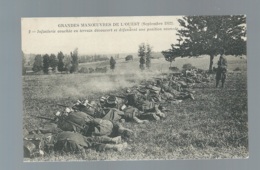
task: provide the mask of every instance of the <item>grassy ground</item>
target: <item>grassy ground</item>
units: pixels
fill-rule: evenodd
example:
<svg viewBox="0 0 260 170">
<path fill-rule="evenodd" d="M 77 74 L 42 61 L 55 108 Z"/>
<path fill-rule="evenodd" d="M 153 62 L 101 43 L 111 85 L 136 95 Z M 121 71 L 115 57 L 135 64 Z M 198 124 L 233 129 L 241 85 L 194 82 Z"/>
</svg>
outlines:
<svg viewBox="0 0 260 170">
<path fill-rule="evenodd" d="M 226 87 L 223 89 L 214 87 L 214 81 L 208 84 L 199 84 L 194 87 L 195 92 L 195 100 L 187 100 L 177 105 L 170 105 L 167 107 L 173 111 L 167 113 L 167 119 L 140 125 L 133 123 L 124 123 L 124 126 L 134 130 L 137 135 L 128 140 L 128 148 L 121 152 L 108 151 L 104 152 L 97 152 L 91 149 L 87 150 L 87 157 L 84 158 L 80 155 L 58 155 L 47 155 L 43 157 L 31 159 L 23 159 L 26 161 L 55 161 L 88 160 L 109 160 L 170 159 L 204 159 L 227 158 L 244 158 L 248 157 L 248 124 L 247 101 L 247 83 L 246 60 L 232 57 L 228 58 L 229 73 L 227 78 Z M 77 99 L 90 98 L 96 98 L 103 94 L 115 91 L 138 84 L 143 79 L 148 79 L 155 76 L 161 72 L 161 66 L 167 66 L 170 64 L 160 59 L 153 61 L 154 72 L 149 72 L 139 73 L 137 70 L 138 66 L 134 65 L 139 61 L 133 61 L 132 63 L 118 62 L 117 69 L 119 73 L 95 74 L 46 75 L 32 76 L 23 76 L 24 106 L 24 128 L 33 129 L 45 123 L 45 120 L 39 120 L 32 117 L 34 115 L 52 116 L 60 108 L 54 104 L 59 103 L 67 105 L 73 104 Z M 179 59 L 174 63 L 177 67 L 181 68 L 184 63 L 190 63 L 202 69 L 207 69 L 208 65 L 208 57 L 201 57 L 194 59 Z M 126 65 L 133 70 L 126 74 Z M 238 67 L 242 70 L 235 72 L 231 71 Z"/>
</svg>

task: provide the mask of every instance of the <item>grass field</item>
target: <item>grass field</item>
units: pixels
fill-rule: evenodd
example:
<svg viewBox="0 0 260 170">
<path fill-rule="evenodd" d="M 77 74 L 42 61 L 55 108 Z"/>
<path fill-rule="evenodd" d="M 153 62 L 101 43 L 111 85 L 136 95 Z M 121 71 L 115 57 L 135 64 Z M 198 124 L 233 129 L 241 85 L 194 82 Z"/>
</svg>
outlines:
<svg viewBox="0 0 260 170">
<path fill-rule="evenodd" d="M 195 96 L 195 100 L 187 100 L 177 105 L 169 105 L 168 108 L 172 111 L 167 113 L 167 118 L 159 121 L 146 124 L 124 123 L 124 126 L 136 131 L 136 135 L 128 140 L 128 148 L 121 152 L 108 151 L 104 152 L 97 152 L 91 149 L 87 150 L 87 157 L 84 158 L 80 155 L 61 155 L 59 154 L 31 159 L 23 159 L 26 161 L 56 161 L 89 160 L 118 160 L 177 159 L 204 159 L 227 158 L 247 158 L 249 154 L 248 149 L 248 129 L 247 94 L 247 69 L 246 59 L 236 58 L 231 56 L 226 58 L 228 59 L 228 75 L 226 85 L 224 89 L 214 87 L 214 80 L 208 84 L 197 84 L 193 89 L 196 91 Z M 122 60 L 117 61 L 116 72 L 103 74 L 72 74 L 32 75 L 23 77 L 24 112 L 23 121 L 24 128 L 33 130 L 47 121 L 33 118 L 33 115 L 53 116 L 51 115 L 62 108 L 54 104 L 59 103 L 66 105 L 71 105 L 78 99 L 95 99 L 102 95 L 117 92 L 126 87 L 130 87 L 138 84 L 141 80 L 159 76 L 161 72 L 166 72 L 170 64 L 162 59 L 154 59 L 152 62 L 153 71 L 146 71 L 140 74 L 137 60 L 128 63 Z M 209 57 L 204 56 L 197 58 L 183 58 L 177 59 L 173 65 L 181 69 L 182 65 L 186 63 L 190 63 L 199 68 L 208 69 Z M 232 71 L 239 66 L 240 71 Z"/>
</svg>

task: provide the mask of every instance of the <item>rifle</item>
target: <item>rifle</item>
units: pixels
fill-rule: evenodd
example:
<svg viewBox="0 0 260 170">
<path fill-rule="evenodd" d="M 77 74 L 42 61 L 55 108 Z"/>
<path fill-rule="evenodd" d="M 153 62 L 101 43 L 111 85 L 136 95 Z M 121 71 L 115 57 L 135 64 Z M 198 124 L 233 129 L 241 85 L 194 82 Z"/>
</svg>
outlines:
<svg viewBox="0 0 260 170">
<path fill-rule="evenodd" d="M 164 108 L 163 112 L 169 112 L 173 110 L 165 109 Z"/>
<path fill-rule="evenodd" d="M 71 107 L 61 104 L 56 104 L 59 106 L 67 108 L 71 108 Z M 93 107 L 93 106 L 88 103 L 87 104 L 88 106 Z M 76 106 L 78 105 L 73 105 Z M 83 105 L 83 104 L 82 103 L 82 105 Z"/>
<path fill-rule="evenodd" d="M 74 131 L 76 131 L 76 129 L 74 127 L 76 127 L 80 129 L 82 132 L 82 130 L 87 131 L 88 127 L 89 129 L 88 125 L 86 125 L 82 126 L 75 123 L 65 118 L 61 118 L 61 120 L 66 122 L 74 126 L 73 127 Z M 56 119 L 48 118 L 50 117 L 38 116 L 34 116 L 34 117 L 47 120 L 53 121 Z"/>
<path fill-rule="evenodd" d="M 95 107 L 88 103 L 85 104 L 88 105 L 88 106 L 93 108 Z"/>
<path fill-rule="evenodd" d="M 65 107 L 65 108 L 70 107 L 62 104 L 57 104 L 58 106 Z"/>
<path fill-rule="evenodd" d="M 34 116 L 34 117 L 47 120 L 54 121 L 56 119 L 48 118 L 50 117 L 38 116 Z"/>
</svg>

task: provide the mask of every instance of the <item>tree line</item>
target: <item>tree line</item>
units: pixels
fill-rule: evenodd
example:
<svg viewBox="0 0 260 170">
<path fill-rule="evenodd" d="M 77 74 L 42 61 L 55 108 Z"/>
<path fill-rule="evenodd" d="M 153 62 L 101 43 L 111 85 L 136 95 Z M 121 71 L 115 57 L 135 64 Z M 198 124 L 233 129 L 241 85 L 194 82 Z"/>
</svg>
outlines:
<svg viewBox="0 0 260 170">
<path fill-rule="evenodd" d="M 24 53 L 22 52 L 23 59 L 22 60 L 22 73 L 24 74 L 26 73 L 26 69 L 25 65 L 30 65 L 31 62 L 32 64 L 32 71 L 36 73 L 42 71 L 43 71 L 44 74 L 48 74 L 50 71 L 53 72 L 57 71 L 61 72 L 65 72 L 69 73 L 78 72 L 78 69 L 79 63 L 95 62 L 100 61 L 108 61 L 109 59 L 110 58 L 105 55 L 98 55 L 100 54 L 89 55 L 79 56 L 78 53 L 78 48 L 76 48 L 75 50 L 68 55 L 60 51 L 57 55 L 53 54 L 47 54 L 41 55 L 39 54 L 35 55 L 33 61 L 31 59 L 31 55 L 29 61 L 28 60 L 26 64 L 26 58 Z M 119 55 L 115 55 L 115 58 L 119 58 Z"/>
<path fill-rule="evenodd" d="M 34 72 L 38 72 L 43 71 L 43 73 L 47 74 L 51 71 L 55 71 L 57 70 L 61 72 L 65 71 L 70 73 L 77 72 L 78 70 L 78 63 L 79 65 L 78 56 L 78 50 L 77 47 L 72 53 L 71 51 L 70 55 L 65 55 L 61 52 L 58 53 L 57 56 L 54 54 L 49 54 L 51 55 L 45 54 L 43 56 L 39 54 L 35 56 L 35 57 L 32 69 Z"/>
</svg>

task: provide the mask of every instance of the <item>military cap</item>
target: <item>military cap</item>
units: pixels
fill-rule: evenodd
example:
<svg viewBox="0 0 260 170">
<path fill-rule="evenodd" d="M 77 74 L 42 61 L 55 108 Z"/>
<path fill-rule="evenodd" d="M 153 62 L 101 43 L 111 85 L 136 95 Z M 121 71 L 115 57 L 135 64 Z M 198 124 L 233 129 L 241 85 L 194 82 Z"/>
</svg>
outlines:
<svg viewBox="0 0 260 170">
<path fill-rule="evenodd" d="M 116 104 L 117 103 L 117 99 L 116 96 L 111 95 L 111 96 L 108 97 L 106 101 L 107 101 L 108 104 Z"/>
</svg>

